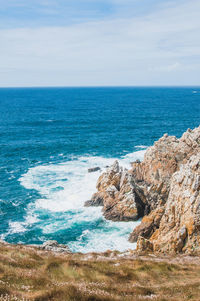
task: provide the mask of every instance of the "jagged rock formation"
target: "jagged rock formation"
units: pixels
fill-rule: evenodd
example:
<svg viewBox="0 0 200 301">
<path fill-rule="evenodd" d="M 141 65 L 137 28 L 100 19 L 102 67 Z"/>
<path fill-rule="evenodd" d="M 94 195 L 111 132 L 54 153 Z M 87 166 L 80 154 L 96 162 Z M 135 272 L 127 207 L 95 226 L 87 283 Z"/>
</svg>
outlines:
<svg viewBox="0 0 200 301">
<path fill-rule="evenodd" d="M 133 163 L 132 168 L 132 172 L 135 181 L 139 183 L 143 188 L 147 203 L 150 207 L 150 210 L 157 208 L 158 204 L 161 203 L 166 202 L 169 192 L 171 177 L 173 173 L 180 169 L 181 164 L 185 164 L 190 157 L 194 154 L 197 153 L 200 147 L 199 143 L 200 135 L 200 127 L 192 131 L 191 129 L 184 133 L 182 137 L 178 139 L 174 136 L 169 136 L 166 134 L 153 144 L 155 145 L 151 147 L 146 151 L 143 162 L 139 163 Z"/>
<path fill-rule="evenodd" d="M 148 149 L 144 157 L 144 161 L 139 164 L 133 164 L 133 168 L 132 171 L 136 182 L 140 182 L 140 184 L 143 188 L 147 203 L 150 209 L 150 214 L 142 219 L 142 223 L 134 230 L 129 239 L 132 242 L 136 242 L 140 235 L 145 238 L 150 238 L 154 231 L 159 228 L 163 213 L 164 214 L 166 205 L 171 187 L 172 175 L 181 168 L 182 165 L 187 163 L 190 157 L 199 153 L 200 149 L 200 127 L 193 130 L 186 131 L 180 139 L 166 135 L 166 134 L 160 139 L 153 146 Z"/>
<path fill-rule="evenodd" d="M 171 182 L 169 196 L 166 205 L 164 214 L 161 220 L 159 229 L 157 229 L 150 239 L 153 245 L 153 249 L 156 251 L 173 252 L 185 252 L 190 253 L 194 251 L 200 251 L 200 152 L 196 155 L 193 155 L 189 160 L 187 164 L 181 166 L 180 170 L 173 174 Z"/>
<path fill-rule="evenodd" d="M 154 210 L 148 215 L 143 217 L 141 224 L 135 228 L 133 232 L 130 234 L 129 241 L 132 242 L 137 242 L 139 237 L 141 236 L 145 238 L 149 238 L 159 227 L 160 226 L 160 222 L 165 211 L 164 208 L 164 206 L 157 206 L 159 207 Z"/>
<path fill-rule="evenodd" d="M 193 130 L 188 129 L 180 139 L 166 134 L 151 147 L 146 151 L 143 162 L 135 161 L 132 165 L 132 169 L 128 171 L 121 168 L 117 161 L 99 178 L 97 185 L 98 192 L 93 196 L 92 201 L 87 205 L 103 205 L 103 213 L 106 218 L 116 221 L 125 221 L 136 220 L 140 217 L 144 216 L 141 223 L 133 232 L 130 236 L 130 241 L 135 243 L 138 239 L 138 251 L 148 244 L 148 249 L 151 248 L 155 251 L 171 252 L 186 252 L 186 251 L 199 248 L 200 210 L 199 192 L 200 186 L 199 154 L 200 152 L 200 127 Z"/>
<path fill-rule="evenodd" d="M 96 206 L 103 205 L 103 213 L 106 218 L 110 220 L 117 221 L 125 221 L 136 220 L 144 214 L 144 204 L 139 196 L 140 190 L 134 182 L 132 175 L 127 170 L 123 170 L 119 165 L 118 161 L 115 161 L 113 165 L 104 172 L 100 177 L 97 183 L 98 192 L 93 195 L 91 201 L 86 201 L 85 206 L 91 205 Z"/>
</svg>

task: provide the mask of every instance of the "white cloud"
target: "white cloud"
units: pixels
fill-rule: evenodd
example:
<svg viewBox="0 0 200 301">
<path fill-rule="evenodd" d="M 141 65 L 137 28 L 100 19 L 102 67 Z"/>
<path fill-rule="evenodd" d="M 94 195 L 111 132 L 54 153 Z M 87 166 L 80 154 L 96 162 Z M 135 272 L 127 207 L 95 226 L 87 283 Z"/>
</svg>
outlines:
<svg viewBox="0 0 200 301">
<path fill-rule="evenodd" d="M 199 13 L 200 9 L 200 1 L 191 0 L 177 5 L 170 5 L 146 16 L 125 19 L 121 18 L 92 22 L 64 27 L 28 28 L 20 29 L 0 30 L 0 86 L 65 85 L 69 86 L 80 85 L 142 85 L 199 84 L 200 72 L 200 41 L 199 37 L 200 27 Z"/>
<path fill-rule="evenodd" d="M 176 62 L 174 63 L 169 65 L 157 66 L 150 67 L 150 71 L 154 71 L 169 72 L 176 71 L 176 70 L 181 68 L 182 65 L 178 62 Z"/>
</svg>

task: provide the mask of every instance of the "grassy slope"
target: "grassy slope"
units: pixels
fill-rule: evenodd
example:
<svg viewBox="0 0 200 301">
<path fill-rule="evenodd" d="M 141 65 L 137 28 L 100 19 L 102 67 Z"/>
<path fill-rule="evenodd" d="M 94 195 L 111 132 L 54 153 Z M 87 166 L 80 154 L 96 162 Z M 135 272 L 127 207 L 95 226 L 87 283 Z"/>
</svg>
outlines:
<svg viewBox="0 0 200 301">
<path fill-rule="evenodd" d="M 69 255 L 57 255 L 32 248 L 17 246 L 0 245 L 0 300 L 35 300 L 39 301 L 52 300 L 76 300 L 80 301 L 84 300 L 129 300 L 133 301 L 142 300 L 178 301 L 187 300 L 200 300 L 200 263 L 198 257 L 184 258 L 158 258 L 149 256 L 145 257 L 133 255 L 126 258 L 111 253 L 83 255 L 79 254 Z"/>
</svg>

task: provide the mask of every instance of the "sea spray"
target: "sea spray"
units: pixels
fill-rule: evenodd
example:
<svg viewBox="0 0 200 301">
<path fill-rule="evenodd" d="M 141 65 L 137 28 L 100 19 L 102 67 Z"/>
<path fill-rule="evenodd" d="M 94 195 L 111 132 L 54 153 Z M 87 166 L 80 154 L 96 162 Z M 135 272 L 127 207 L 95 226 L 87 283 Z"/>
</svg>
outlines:
<svg viewBox="0 0 200 301">
<path fill-rule="evenodd" d="M 27 189 L 35 189 L 42 196 L 33 203 L 29 204 L 24 222 L 10 222 L 10 233 L 22 232 L 29 231 L 30 227 L 40 227 L 41 233 L 44 237 L 49 235 L 56 240 L 66 229 L 70 229 L 76 233 L 72 240 L 64 236 L 62 241 L 70 246 L 73 251 L 87 252 L 92 251 L 104 251 L 108 249 L 116 249 L 122 251 L 128 248 L 134 248 L 135 244 L 130 244 L 127 240 L 129 234 L 139 222 L 131 222 L 127 223 L 106 221 L 102 215 L 101 208 L 84 208 L 84 202 L 88 200 L 96 190 L 95 186 L 98 178 L 103 171 L 117 159 L 115 158 L 108 158 L 88 156 L 80 156 L 69 161 L 58 164 L 50 164 L 40 165 L 29 169 L 27 173 L 20 178 L 20 183 Z M 130 168 L 130 162 L 138 159 L 142 160 L 145 150 L 135 152 L 119 158 L 120 164 L 126 168 Z M 88 173 L 88 168 L 97 166 L 101 168 L 101 172 Z M 44 213 L 48 215 L 48 220 L 43 218 Z M 77 231 L 79 227 L 82 231 Z"/>
</svg>

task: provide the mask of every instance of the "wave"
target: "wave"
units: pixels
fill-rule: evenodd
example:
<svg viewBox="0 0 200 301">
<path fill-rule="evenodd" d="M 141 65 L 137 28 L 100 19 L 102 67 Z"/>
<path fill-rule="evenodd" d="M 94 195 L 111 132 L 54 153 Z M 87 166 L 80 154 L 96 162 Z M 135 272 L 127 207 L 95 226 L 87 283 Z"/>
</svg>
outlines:
<svg viewBox="0 0 200 301">
<path fill-rule="evenodd" d="M 32 212 L 29 211 L 23 222 L 17 221 L 10 221 L 9 224 L 9 229 L 7 235 L 26 232 L 28 227 L 29 227 L 37 222 L 38 220 L 37 216 Z"/>
<path fill-rule="evenodd" d="M 28 206 L 26 220 L 23 222 L 16 222 L 10 223 L 10 233 L 23 232 L 34 226 L 39 227 L 43 237 L 50 237 L 56 239 L 57 235 L 62 232 L 70 229 L 78 234 L 70 240 L 66 237 L 65 243 L 69 245 L 72 251 L 87 252 L 93 251 L 118 250 L 134 249 L 135 245 L 129 243 L 127 239 L 129 234 L 136 226 L 139 222 L 113 222 L 105 220 L 102 215 L 101 208 L 85 208 L 84 203 L 91 198 L 92 194 L 96 191 L 96 183 L 98 178 L 103 171 L 114 162 L 117 158 L 106 158 L 98 156 L 81 156 L 73 158 L 69 161 L 57 164 L 51 164 L 41 165 L 31 168 L 19 179 L 21 184 L 27 189 L 35 189 L 42 197 Z M 130 163 L 138 159 L 142 161 L 145 151 L 144 149 L 136 152 L 126 155 L 118 159 L 121 165 L 126 168 L 130 168 Z M 89 167 L 100 167 L 101 171 L 92 173 L 88 173 Z M 43 214 L 48 214 L 49 218 L 48 221 L 42 219 Z M 62 235 L 62 243 L 64 238 Z"/>
</svg>

